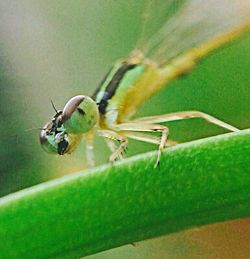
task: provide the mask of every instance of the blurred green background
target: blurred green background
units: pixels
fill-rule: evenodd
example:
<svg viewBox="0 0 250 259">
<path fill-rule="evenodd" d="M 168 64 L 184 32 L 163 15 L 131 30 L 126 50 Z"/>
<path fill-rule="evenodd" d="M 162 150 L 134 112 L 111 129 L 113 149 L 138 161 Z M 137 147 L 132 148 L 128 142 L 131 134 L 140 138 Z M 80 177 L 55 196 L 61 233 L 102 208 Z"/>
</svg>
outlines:
<svg viewBox="0 0 250 259">
<path fill-rule="evenodd" d="M 86 168 L 84 146 L 80 146 L 74 154 L 63 156 L 52 156 L 43 152 L 38 141 L 38 130 L 27 131 L 27 129 L 42 127 L 54 114 L 50 101 L 51 99 L 59 110 L 70 97 L 78 94 L 91 95 L 113 62 L 117 59 L 127 56 L 134 46 L 140 33 L 141 16 L 144 0 L 137 1 L 131 0 L 124 1 L 106 0 L 76 0 L 72 1 L 60 0 L 39 0 L 35 1 L 29 0 L 13 1 L 0 1 L 0 101 L 1 105 L 0 114 L 1 119 L 0 130 L 0 196 L 64 175 L 72 173 Z M 250 52 L 250 35 L 248 34 L 227 47 L 210 56 L 201 62 L 190 75 L 175 82 L 154 96 L 139 109 L 138 116 L 162 114 L 170 112 L 193 109 L 206 112 L 242 129 L 250 127 L 249 113 L 250 109 L 250 80 L 249 76 Z M 215 126 L 206 123 L 198 119 L 169 123 L 171 138 L 180 142 L 223 133 L 225 131 Z M 97 137 L 95 151 L 98 165 L 106 162 L 109 153 L 102 140 Z M 155 149 L 155 146 L 131 141 L 129 148 L 129 156 Z M 157 15 L 148 29 L 148 36 L 164 19 L 167 14 L 159 12 L 159 7 L 156 6 Z"/>
</svg>

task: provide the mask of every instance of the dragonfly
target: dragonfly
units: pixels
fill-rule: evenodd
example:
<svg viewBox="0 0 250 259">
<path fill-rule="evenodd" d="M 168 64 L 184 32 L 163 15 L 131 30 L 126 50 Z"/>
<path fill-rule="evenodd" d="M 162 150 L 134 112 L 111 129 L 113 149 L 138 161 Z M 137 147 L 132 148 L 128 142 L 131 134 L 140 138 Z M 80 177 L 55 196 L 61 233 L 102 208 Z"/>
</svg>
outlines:
<svg viewBox="0 0 250 259">
<path fill-rule="evenodd" d="M 189 73 L 202 58 L 238 38 L 250 28 L 250 2 L 243 0 L 222 0 L 218 1 L 212 0 L 189 0 L 183 2 L 172 15 L 170 15 L 157 32 L 145 42 L 139 40 L 135 48 L 127 58 L 119 60 L 113 65 L 91 97 L 84 95 L 78 95 L 71 98 L 65 105 L 62 110 L 58 110 L 53 106 L 56 113 L 50 121 L 40 131 L 40 142 L 43 149 L 48 153 L 62 155 L 72 153 L 84 138 L 85 142 L 87 162 L 89 166 L 94 166 L 93 139 L 96 134 L 104 138 L 111 152 L 109 159 L 110 163 L 123 158 L 127 148 L 129 138 L 158 145 L 158 152 L 155 167 L 159 165 L 162 152 L 167 147 L 171 146 L 176 143 L 168 138 L 169 130 L 167 126 L 160 124 L 167 122 L 192 118 L 201 118 L 210 123 L 217 125 L 230 131 L 238 131 L 239 129 L 219 119 L 201 111 L 181 111 L 168 114 L 135 118 L 134 115 L 140 106 L 154 94 L 173 81 Z M 166 11 L 175 5 L 175 1 L 168 0 L 166 6 Z M 142 32 L 150 22 L 145 14 Z M 145 13 L 151 9 L 150 3 L 145 7 Z"/>
</svg>

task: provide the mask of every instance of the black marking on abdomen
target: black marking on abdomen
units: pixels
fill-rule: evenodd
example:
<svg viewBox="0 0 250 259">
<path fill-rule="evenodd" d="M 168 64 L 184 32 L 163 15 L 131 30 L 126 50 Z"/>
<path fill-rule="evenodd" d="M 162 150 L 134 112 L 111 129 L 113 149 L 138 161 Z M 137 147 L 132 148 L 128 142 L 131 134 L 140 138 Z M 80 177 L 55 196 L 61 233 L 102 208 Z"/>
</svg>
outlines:
<svg viewBox="0 0 250 259">
<path fill-rule="evenodd" d="M 106 88 L 102 98 L 100 102 L 98 103 L 98 107 L 100 114 L 104 115 L 106 111 L 106 108 L 108 104 L 108 100 L 109 100 L 114 96 L 116 91 L 118 88 L 121 81 L 125 75 L 127 71 L 131 70 L 132 69 L 137 65 L 135 64 L 131 64 L 124 62 L 122 66 L 118 69 L 109 83 Z"/>
</svg>

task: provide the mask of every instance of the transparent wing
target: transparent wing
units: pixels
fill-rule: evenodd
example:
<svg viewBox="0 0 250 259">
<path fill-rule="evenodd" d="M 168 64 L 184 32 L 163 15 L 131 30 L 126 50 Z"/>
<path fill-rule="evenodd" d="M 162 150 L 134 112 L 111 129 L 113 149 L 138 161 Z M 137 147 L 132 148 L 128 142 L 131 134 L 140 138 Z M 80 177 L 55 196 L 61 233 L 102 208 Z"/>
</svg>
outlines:
<svg viewBox="0 0 250 259">
<path fill-rule="evenodd" d="M 140 39 L 137 45 L 137 49 L 139 49 L 148 57 L 160 64 L 165 64 L 167 63 L 188 49 L 198 46 L 217 36 L 237 29 L 246 24 L 250 24 L 250 0 L 198 0 L 176 1 L 172 0 L 162 1 L 152 0 L 146 2 L 145 10 L 142 18 L 143 22 Z M 152 37 L 149 37 L 149 31 L 157 27 L 153 21 L 158 14 L 163 21 L 157 31 Z"/>
<path fill-rule="evenodd" d="M 145 64 L 148 64 L 147 70 L 132 90 L 128 91 L 121 102 L 119 115 L 120 121 L 126 121 L 134 114 L 139 106 L 159 90 L 180 76 L 191 71 L 196 63 L 202 58 L 212 51 L 220 47 L 238 37 L 250 27 L 250 0 L 189 0 L 183 1 L 165 0 L 149 0 L 146 5 L 142 18 L 143 22 L 140 39 L 137 44 L 136 51 L 133 51 L 131 55 L 133 61 L 141 62 L 144 55 L 147 58 Z M 149 62 L 148 58 L 155 62 Z M 152 35 L 152 31 L 157 32 Z M 153 22 L 155 18 L 157 22 Z"/>
</svg>

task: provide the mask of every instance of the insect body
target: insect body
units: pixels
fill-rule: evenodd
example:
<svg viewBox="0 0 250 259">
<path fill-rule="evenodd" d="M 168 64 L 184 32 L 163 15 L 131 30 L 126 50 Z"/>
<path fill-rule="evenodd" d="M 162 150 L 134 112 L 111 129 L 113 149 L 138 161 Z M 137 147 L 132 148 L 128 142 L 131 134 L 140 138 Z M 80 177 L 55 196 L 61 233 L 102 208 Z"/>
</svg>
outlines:
<svg viewBox="0 0 250 259">
<path fill-rule="evenodd" d="M 158 157 L 155 165 L 159 165 L 161 153 L 164 147 L 173 145 L 175 143 L 168 139 L 168 128 L 158 123 L 190 118 L 199 117 L 231 131 L 237 131 L 238 129 L 220 120 L 202 112 L 196 111 L 187 111 L 157 116 L 146 117 L 137 119 L 132 119 L 132 117 L 140 105 L 152 95 L 173 80 L 184 74 L 188 73 L 200 59 L 209 53 L 236 38 L 249 28 L 250 21 L 248 16 L 243 16 L 246 9 L 238 9 L 240 10 L 232 9 L 227 15 L 231 17 L 222 17 L 228 19 L 237 20 L 231 23 L 220 19 L 215 23 L 210 31 L 199 38 L 196 34 L 189 39 L 190 43 L 188 48 L 179 43 L 178 51 L 174 55 L 170 55 L 165 49 L 165 38 L 169 31 L 165 30 L 159 32 L 143 50 L 134 50 L 127 59 L 116 63 L 105 77 L 91 98 L 83 95 L 79 95 L 72 98 L 68 101 L 62 111 L 57 111 L 52 121 L 46 124 L 40 134 L 40 141 L 44 149 L 50 153 L 57 153 L 61 155 L 73 152 L 83 137 L 86 141 L 87 153 L 87 159 L 90 166 L 94 164 L 93 153 L 93 138 L 94 134 L 104 137 L 111 151 L 110 162 L 114 161 L 121 158 L 128 145 L 128 138 L 130 138 L 151 143 L 158 145 Z M 197 0 L 193 0 L 181 10 L 181 14 L 178 14 L 176 19 L 190 19 L 192 15 L 189 13 L 190 5 L 195 4 L 200 4 L 199 9 L 203 6 L 201 1 Z M 197 22 L 191 23 L 187 29 L 193 29 L 203 21 L 202 19 Z M 157 59 L 158 54 L 166 54 L 165 62 L 162 58 Z M 159 138 L 151 135 L 146 134 L 150 132 L 161 134 Z M 235 18 L 236 15 L 243 15 L 239 20 Z M 226 4 L 227 0 L 220 1 Z M 170 23 L 170 28 L 175 26 Z M 216 26 L 220 26 L 218 32 Z M 219 22 L 224 22 L 224 24 L 219 24 Z M 159 45 L 156 49 L 154 45 Z M 247 11 L 250 10 L 249 4 Z"/>
</svg>

